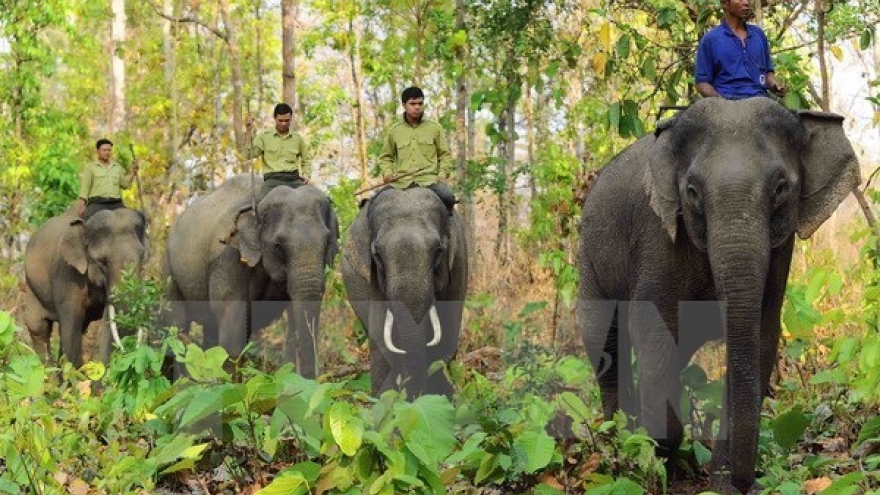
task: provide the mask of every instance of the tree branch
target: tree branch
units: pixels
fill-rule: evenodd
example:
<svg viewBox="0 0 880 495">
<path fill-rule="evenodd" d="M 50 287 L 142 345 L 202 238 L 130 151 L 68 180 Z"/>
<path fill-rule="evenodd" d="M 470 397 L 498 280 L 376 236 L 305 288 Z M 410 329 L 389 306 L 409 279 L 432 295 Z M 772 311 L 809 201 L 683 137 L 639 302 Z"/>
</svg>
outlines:
<svg viewBox="0 0 880 495">
<path fill-rule="evenodd" d="M 169 21 L 180 23 L 193 23 L 206 29 L 225 42 L 229 44 L 228 33 L 221 31 L 216 28 L 209 25 L 196 17 L 182 16 L 184 17 L 175 17 L 162 11 L 158 5 L 152 1 L 147 2 L 152 6 L 157 15 Z"/>
</svg>

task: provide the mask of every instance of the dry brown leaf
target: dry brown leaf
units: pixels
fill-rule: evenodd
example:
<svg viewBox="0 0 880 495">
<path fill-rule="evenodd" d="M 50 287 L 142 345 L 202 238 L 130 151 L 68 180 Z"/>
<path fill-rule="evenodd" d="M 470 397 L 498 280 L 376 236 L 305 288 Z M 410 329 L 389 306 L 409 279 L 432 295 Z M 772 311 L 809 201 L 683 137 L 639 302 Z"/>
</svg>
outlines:
<svg viewBox="0 0 880 495">
<path fill-rule="evenodd" d="M 85 380 L 86 381 L 81 381 L 76 384 L 76 387 L 80 394 L 80 396 L 85 398 L 90 397 L 91 393 L 91 381 Z"/>
<path fill-rule="evenodd" d="M 821 478 L 817 478 L 810 480 L 805 481 L 803 485 L 804 492 L 808 495 L 812 495 L 818 493 L 827 488 L 832 484 L 832 480 L 826 476 Z"/>
<path fill-rule="evenodd" d="M 59 484 L 63 486 L 66 485 L 69 479 L 69 475 L 67 473 L 61 472 L 56 472 L 53 477 Z"/>
<path fill-rule="evenodd" d="M 72 479 L 67 488 L 68 492 L 72 495 L 87 495 L 89 491 L 89 486 L 84 480 L 77 478 Z"/>
<path fill-rule="evenodd" d="M 545 473 L 539 476 L 539 481 L 555 489 L 560 491 L 564 490 L 564 487 L 554 475 L 549 473 Z"/>
<path fill-rule="evenodd" d="M 580 470 L 579 475 L 580 479 L 585 479 L 587 476 L 596 472 L 600 466 L 601 462 L 601 455 L 598 453 L 593 453 L 589 458 L 583 465 Z"/>
</svg>

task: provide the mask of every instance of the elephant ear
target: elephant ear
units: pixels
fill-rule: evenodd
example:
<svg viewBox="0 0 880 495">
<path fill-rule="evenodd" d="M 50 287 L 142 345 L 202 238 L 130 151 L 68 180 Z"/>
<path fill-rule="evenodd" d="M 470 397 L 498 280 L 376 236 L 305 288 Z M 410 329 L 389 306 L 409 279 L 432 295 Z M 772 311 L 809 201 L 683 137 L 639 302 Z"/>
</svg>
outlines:
<svg viewBox="0 0 880 495">
<path fill-rule="evenodd" d="M 345 259 L 360 278 L 369 282 L 371 278 L 372 255 L 371 254 L 371 237 L 367 220 L 367 206 L 361 208 L 357 216 L 350 226 L 345 241 L 345 245 L 343 251 Z"/>
<path fill-rule="evenodd" d="M 672 242 L 676 241 L 680 204 L 677 186 L 677 180 L 676 161 L 672 143 L 672 133 L 668 130 L 674 127 L 678 119 L 674 118 L 659 123 L 654 135 L 644 137 L 631 148 L 625 155 L 621 155 L 620 159 L 638 159 L 644 156 L 649 156 L 649 163 L 644 176 L 644 184 L 646 192 L 649 196 L 649 202 L 650 206 L 660 219 L 662 225 Z"/>
<path fill-rule="evenodd" d="M 76 219 L 70 222 L 70 226 L 66 230 L 61 240 L 60 253 L 63 260 L 80 274 L 85 275 L 88 268 L 88 263 L 84 233 L 84 221 L 81 219 Z"/>
<path fill-rule="evenodd" d="M 463 254 L 458 252 L 459 246 L 463 244 L 464 240 L 463 235 L 463 228 L 461 228 L 461 223 L 458 214 L 454 214 L 449 217 L 450 221 L 450 225 L 449 229 L 450 233 L 447 249 L 448 255 L 448 264 L 450 271 L 454 269 L 454 265 L 456 261 L 456 257 Z"/>
<path fill-rule="evenodd" d="M 234 225 L 232 230 L 226 240 L 226 244 L 236 249 L 240 252 L 240 260 L 252 268 L 259 264 L 262 256 L 259 237 L 259 229 L 254 211 L 250 207 L 239 211 L 234 220 Z"/>
<path fill-rule="evenodd" d="M 860 182 L 860 169 L 856 155 L 842 128 L 843 117 L 836 114 L 811 111 L 801 111 L 799 116 L 807 134 L 801 166 L 802 178 L 797 235 L 805 240 L 830 216 L 849 193 L 857 187 Z"/>
<path fill-rule="evenodd" d="M 330 244 L 326 252 L 325 266 L 331 266 L 336 255 L 339 251 L 339 246 L 338 242 L 339 234 L 339 228 L 338 219 L 332 206 L 328 206 L 326 225 L 330 232 L 331 236 L 329 243 Z"/>
</svg>

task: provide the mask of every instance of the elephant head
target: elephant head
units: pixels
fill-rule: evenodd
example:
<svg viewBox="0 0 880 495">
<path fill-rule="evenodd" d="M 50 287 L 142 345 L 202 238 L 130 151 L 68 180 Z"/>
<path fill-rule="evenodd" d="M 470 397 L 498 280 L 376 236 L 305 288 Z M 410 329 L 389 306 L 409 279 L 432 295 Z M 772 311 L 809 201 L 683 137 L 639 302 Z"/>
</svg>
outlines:
<svg viewBox="0 0 880 495">
<path fill-rule="evenodd" d="M 125 208 L 115 210 L 98 212 L 86 221 L 77 218 L 70 222 L 70 227 L 63 235 L 59 252 L 62 259 L 79 274 L 87 277 L 91 285 L 106 291 L 120 280 L 123 269 L 131 266 L 139 271 L 147 255 L 146 218 L 142 213 Z"/>
<path fill-rule="evenodd" d="M 761 342 L 763 292 L 773 260 L 790 256 L 794 232 L 806 239 L 831 215 L 841 201 L 859 182 L 859 167 L 838 115 L 814 112 L 791 112 L 766 97 L 732 102 L 717 97 L 700 100 L 673 119 L 658 126 L 645 179 L 651 206 L 672 242 L 689 242 L 707 255 L 718 299 L 727 303 L 727 395 L 730 406 L 726 428 L 731 434 L 726 445 L 733 485 L 743 493 L 753 485 L 762 395 L 760 370 L 770 370 L 761 360 L 775 359 L 778 340 Z M 782 275 L 783 288 L 789 262 L 786 258 Z"/>
<path fill-rule="evenodd" d="M 377 195 L 355 221 L 349 233 L 343 272 L 351 301 L 358 315 L 368 328 L 373 346 L 373 368 L 381 368 L 389 373 L 373 370 L 373 387 L 376 392 L 394 388 L 405 387 L 411 398 L 426 393 L 451 393 L 451 387 L 441 372 L 428 377 L 428 368 L 433 361 L 451 359 L 457 347 L 461 321 L 461 306 L 464 298 L 467 268 L 463 234 L 457 216 L 451 214 L 434 192 L 423 187 L 404 190 L 387 189 Z M 359 309 L 359 299 L 369 299 L 369 309 Z"/>
<path fill-rule="evenodd" d="M 339 225 L 336 215 L 327 196 L 317 188 L 307 185 L 296 188 L 276 187 L 259 203 L 257 212 L 247 210 L 237 215 L 233 232 L 226 243 L 239 251 L 241 261 L 250 267 L 262 269 L 276 287 L 280 287 L 292 304 L 288 310 L 289 328 L 285 350 L 286 358 L 297 361 L 297 369 L 306 376 L 314 376 L 317 364 L 314 333 L 319 326 L 320 305 L 325 289 L 325 268 L 331 265 L 338 250 Z"/>
</svg>

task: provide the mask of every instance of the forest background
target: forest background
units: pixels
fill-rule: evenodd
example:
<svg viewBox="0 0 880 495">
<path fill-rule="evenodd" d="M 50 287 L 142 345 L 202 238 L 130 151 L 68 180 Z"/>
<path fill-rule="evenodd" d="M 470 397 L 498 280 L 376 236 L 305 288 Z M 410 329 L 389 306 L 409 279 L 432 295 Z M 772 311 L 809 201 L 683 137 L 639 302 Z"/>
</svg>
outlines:
<svg viewBox="0 0 880 495">
<path fill-rule="evenodd" d="M 334 197 L 344 230 L 357 211 L 355 192 L 362 187 L 378 155 L 382 135 L 400 111 L 398 95 L 408 85 L 420 85 L 427 93 L 427 115 L 445 128 L 456 159 L 458 189 L 471 238 L 472 278 L 461 353 L 472 368 L 497 373 L 535 359 L 553 370 L 563 356 L 582 354 L 572 315 L 577 276 L 573 262 L 580 205 L 595 170 L 661 119 L 672 115 L 664 106 L 683 106 L 696 99 L 692 74 L 697 40 L 720 19 L 718 0 L 675 1 L 547 0 L 214 0 L 0 0 L 0 120 L 6 128 L 0 139 L 0 307 L 15 316 L 21 308 L 22 254 L 29 235 L 46 219 L 66 209 L 76 197 L 80 168 L 93 157 L 95 139 L 108 137 L 116 143 L 116 158 L 128 167 L 135 155 L 142 164 L 138 185 L 124 196 L 128 205 L 148 211 L 152 252 L 144 279 L 155 281 L 167 228 L 188 202 L 251 165 L 243 157 L 245 120 L 250 117 L 269 128 L 273 104 L 284 100 L 294 107 L 294 125 L 314 150 L 315 181 Z M 840 393 L 832 407 L 843 423 L 820 427 L 809 444 L 784 445 L 785 451 L 827 448 L 822 436 L 843 442 L 848 455 L 832 469 L 824 465 L 778 479 L 776 484 L 837 480 L 866 466 L 849 451 L 880 436 L 880 425 L 866 438 L 853 425 L 875 417 L 880 391 L 880 338 L 877 326 L 876 228 L 869 228 L 878 194 L 871 186 L 880 146 L 880 49 L 875 39 L 880 10 L 879 0 L 764 0 L 753 7 L 770 40 L 779 78 L 787 84 L 786 107 L 840 112 L 862 163 L 864 183 L 817 236 L 798 245 L 784 317 L 787 341 L 779 378 L 826 388 L 809 399 L 794 394 L 775 411 L 817 422 L 816 407 Z M 326 366 L 342 375 L 364 362 L 366 347 L 346 304 L 338 274 L 332 273 L 321 349 Z M 541 483 L 507 466 L 524 489 L 553 483 L 562 471 L 583 473 L 584 464 L 546 463 L 555 473 Z M 501 458 L 468 481 L 476 485 L 508 482 Z M 869 486 L 868 478 L 845 478 L 846 487 Z M 646 476 L 642 488 L 654 490 L 659 480 Z M 821 374 L 830 367 L 845 375 Z M 70 489 L 71 478 L 57 484 Z"/>
</svg>

